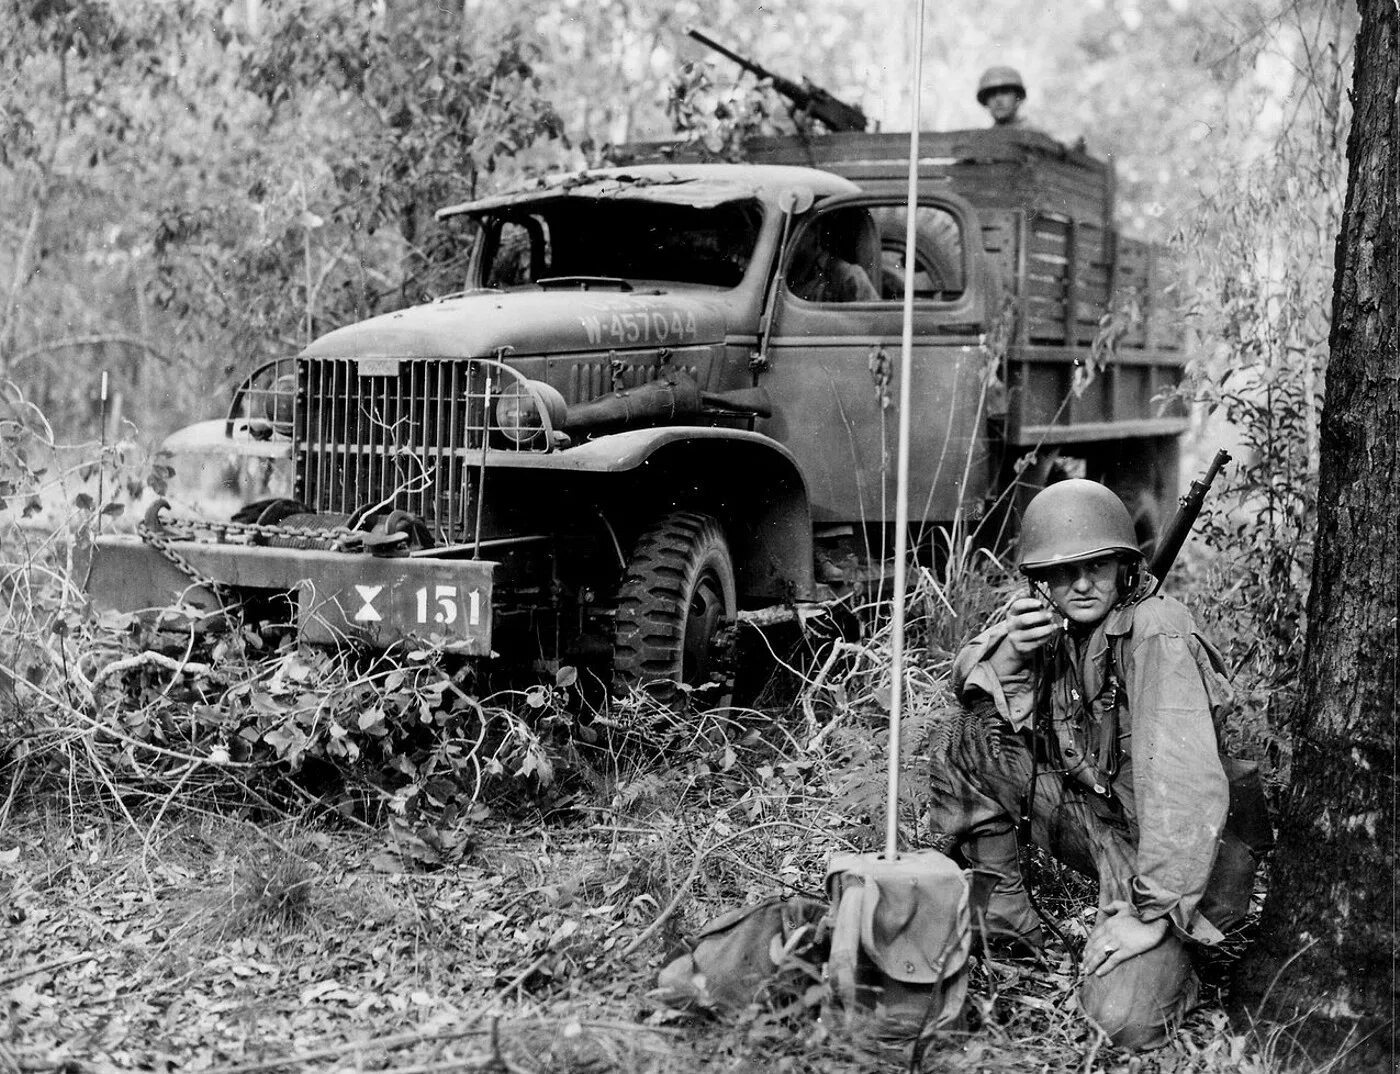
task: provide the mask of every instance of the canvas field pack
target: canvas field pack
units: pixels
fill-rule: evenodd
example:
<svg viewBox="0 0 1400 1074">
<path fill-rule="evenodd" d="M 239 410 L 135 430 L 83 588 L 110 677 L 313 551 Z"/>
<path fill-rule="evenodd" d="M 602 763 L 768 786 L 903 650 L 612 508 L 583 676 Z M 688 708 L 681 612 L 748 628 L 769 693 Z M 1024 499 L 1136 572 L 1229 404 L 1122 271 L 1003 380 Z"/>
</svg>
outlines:
<svg viewBox="0 0 1400 1074">
<path fill-rule="evenodd" d="M 873 1018 L 882 1031 L 910 1035 L 927 1028 L 950 1028 L 960 1023 L 967 987 L 967 973 L 979 888 L 973 873 L 932 850 L 905 854 L 892 861 L 868 854 L 837 855 L 830 863 L 826 879 L 829 902 L 800 897 L 771 899 L 721 915 L 685 941 L 684 950 L 671 959 L 660 974 L 658 997 L 671 1006 L 732 1017 L 754 1003 L 790 1000 L 824 981 L 828 1002 L 846 1023 Z"/>
</svg>

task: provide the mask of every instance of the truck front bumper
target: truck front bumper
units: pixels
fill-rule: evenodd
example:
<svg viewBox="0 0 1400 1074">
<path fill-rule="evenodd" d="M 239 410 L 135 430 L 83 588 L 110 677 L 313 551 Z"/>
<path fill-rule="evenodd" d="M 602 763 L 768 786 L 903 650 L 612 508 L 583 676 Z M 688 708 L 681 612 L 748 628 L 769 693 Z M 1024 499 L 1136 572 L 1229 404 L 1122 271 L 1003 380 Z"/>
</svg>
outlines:
<svg viewBox="0 0 1400 1074">
<path fill-rule="evenodd" d="M 191 569 L 188 573 L 138 537 L 108 536 L 96 541 L 88 590 L 96 608 L 130 612 L 162 608 L 181 602 L 212 611 L 220 607 L 219 595 L 192 576 L 213 580 L 236 598 L 241 591 L 294 594 L 298 637 L 310 643 L 353 643 L 381 649 L 407 637 L 439 637 L 466 655 L 491 655 L 493 562 L 418 554 L 391 556 L 198 541 L 169 541 L 168 548 Z"/>
</svg>

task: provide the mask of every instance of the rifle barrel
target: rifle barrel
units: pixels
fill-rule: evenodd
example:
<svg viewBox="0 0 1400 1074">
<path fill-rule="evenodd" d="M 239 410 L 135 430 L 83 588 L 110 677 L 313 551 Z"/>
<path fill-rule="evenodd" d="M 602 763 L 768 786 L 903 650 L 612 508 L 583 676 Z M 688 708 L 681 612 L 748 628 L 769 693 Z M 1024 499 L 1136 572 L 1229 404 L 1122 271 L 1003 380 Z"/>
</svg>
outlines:
<svg viewBox="0 0 1400 1074">
<path fill-rule="evenodd" d="M 1162 534 L 1148 569 L 1150 574 L 1157 579 L 1158 589 L 1173 565 L 1203 507 L 1205 496 L 1219 472 L 1232 458 L 1226 450 L 1219 449 L 1202 478 L 1193 480 L 1187 493 L 1181 499 L 1178 508 Z"/>
<path fill-rule="evenodd" d="M 1224 465 L 1231 461 L 1231 456 L 1225 449 L 1218 449 L 1206 473 L 1201 481 L 1204 488 L 1208 489 Z"/>
</svg>

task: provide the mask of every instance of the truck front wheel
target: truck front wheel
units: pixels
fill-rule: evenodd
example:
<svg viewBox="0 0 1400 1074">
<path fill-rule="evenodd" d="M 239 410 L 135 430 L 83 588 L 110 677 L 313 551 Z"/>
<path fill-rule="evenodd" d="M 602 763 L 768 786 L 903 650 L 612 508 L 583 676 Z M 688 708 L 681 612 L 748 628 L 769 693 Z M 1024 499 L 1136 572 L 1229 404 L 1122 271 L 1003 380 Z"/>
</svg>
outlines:
<svg viewBox="0 0 1400 1074">
<path fill-rule="evenodd" d="M 618 595 L 614 634 L 613 680 L 616 688 L 641 688 L 666 705 L 681 701 L 680 684 L 698 691 L 697 700 L 708 705 L 726 705 L 732 694 L 732 673 L 714 657 L 717 636 L 734 622 L 737 611 L 736 583 L 732 559 L 722 527 L 713 516 L 697 511 L 677 510 L 659 519 L 640 536 L 630 557 Z"/>
</svg>

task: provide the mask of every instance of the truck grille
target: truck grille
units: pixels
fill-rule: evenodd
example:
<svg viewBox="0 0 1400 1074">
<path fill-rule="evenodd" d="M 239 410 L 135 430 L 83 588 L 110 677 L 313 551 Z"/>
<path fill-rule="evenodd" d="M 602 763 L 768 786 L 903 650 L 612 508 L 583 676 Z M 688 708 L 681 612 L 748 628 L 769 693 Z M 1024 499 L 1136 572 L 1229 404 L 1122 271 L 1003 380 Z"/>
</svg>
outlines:
<svg viewBox="0 0 1400 1074">
<path fill-rule="evenodd" d="M 440 544 L 468 541 L 474 529 L 474 503 L 484 443 L 498 450 L 543 451 L 543 444 L 521 445 L 490 437 L 491 395 L 519 375 L 494 361 L 441 359 L 314 359 L 298 362 L 298 392 L 295 424 L 297 497 L 317 512 L 348 514 L 360 508 L 400 509 L 421 517 Z"/>
</svg>

